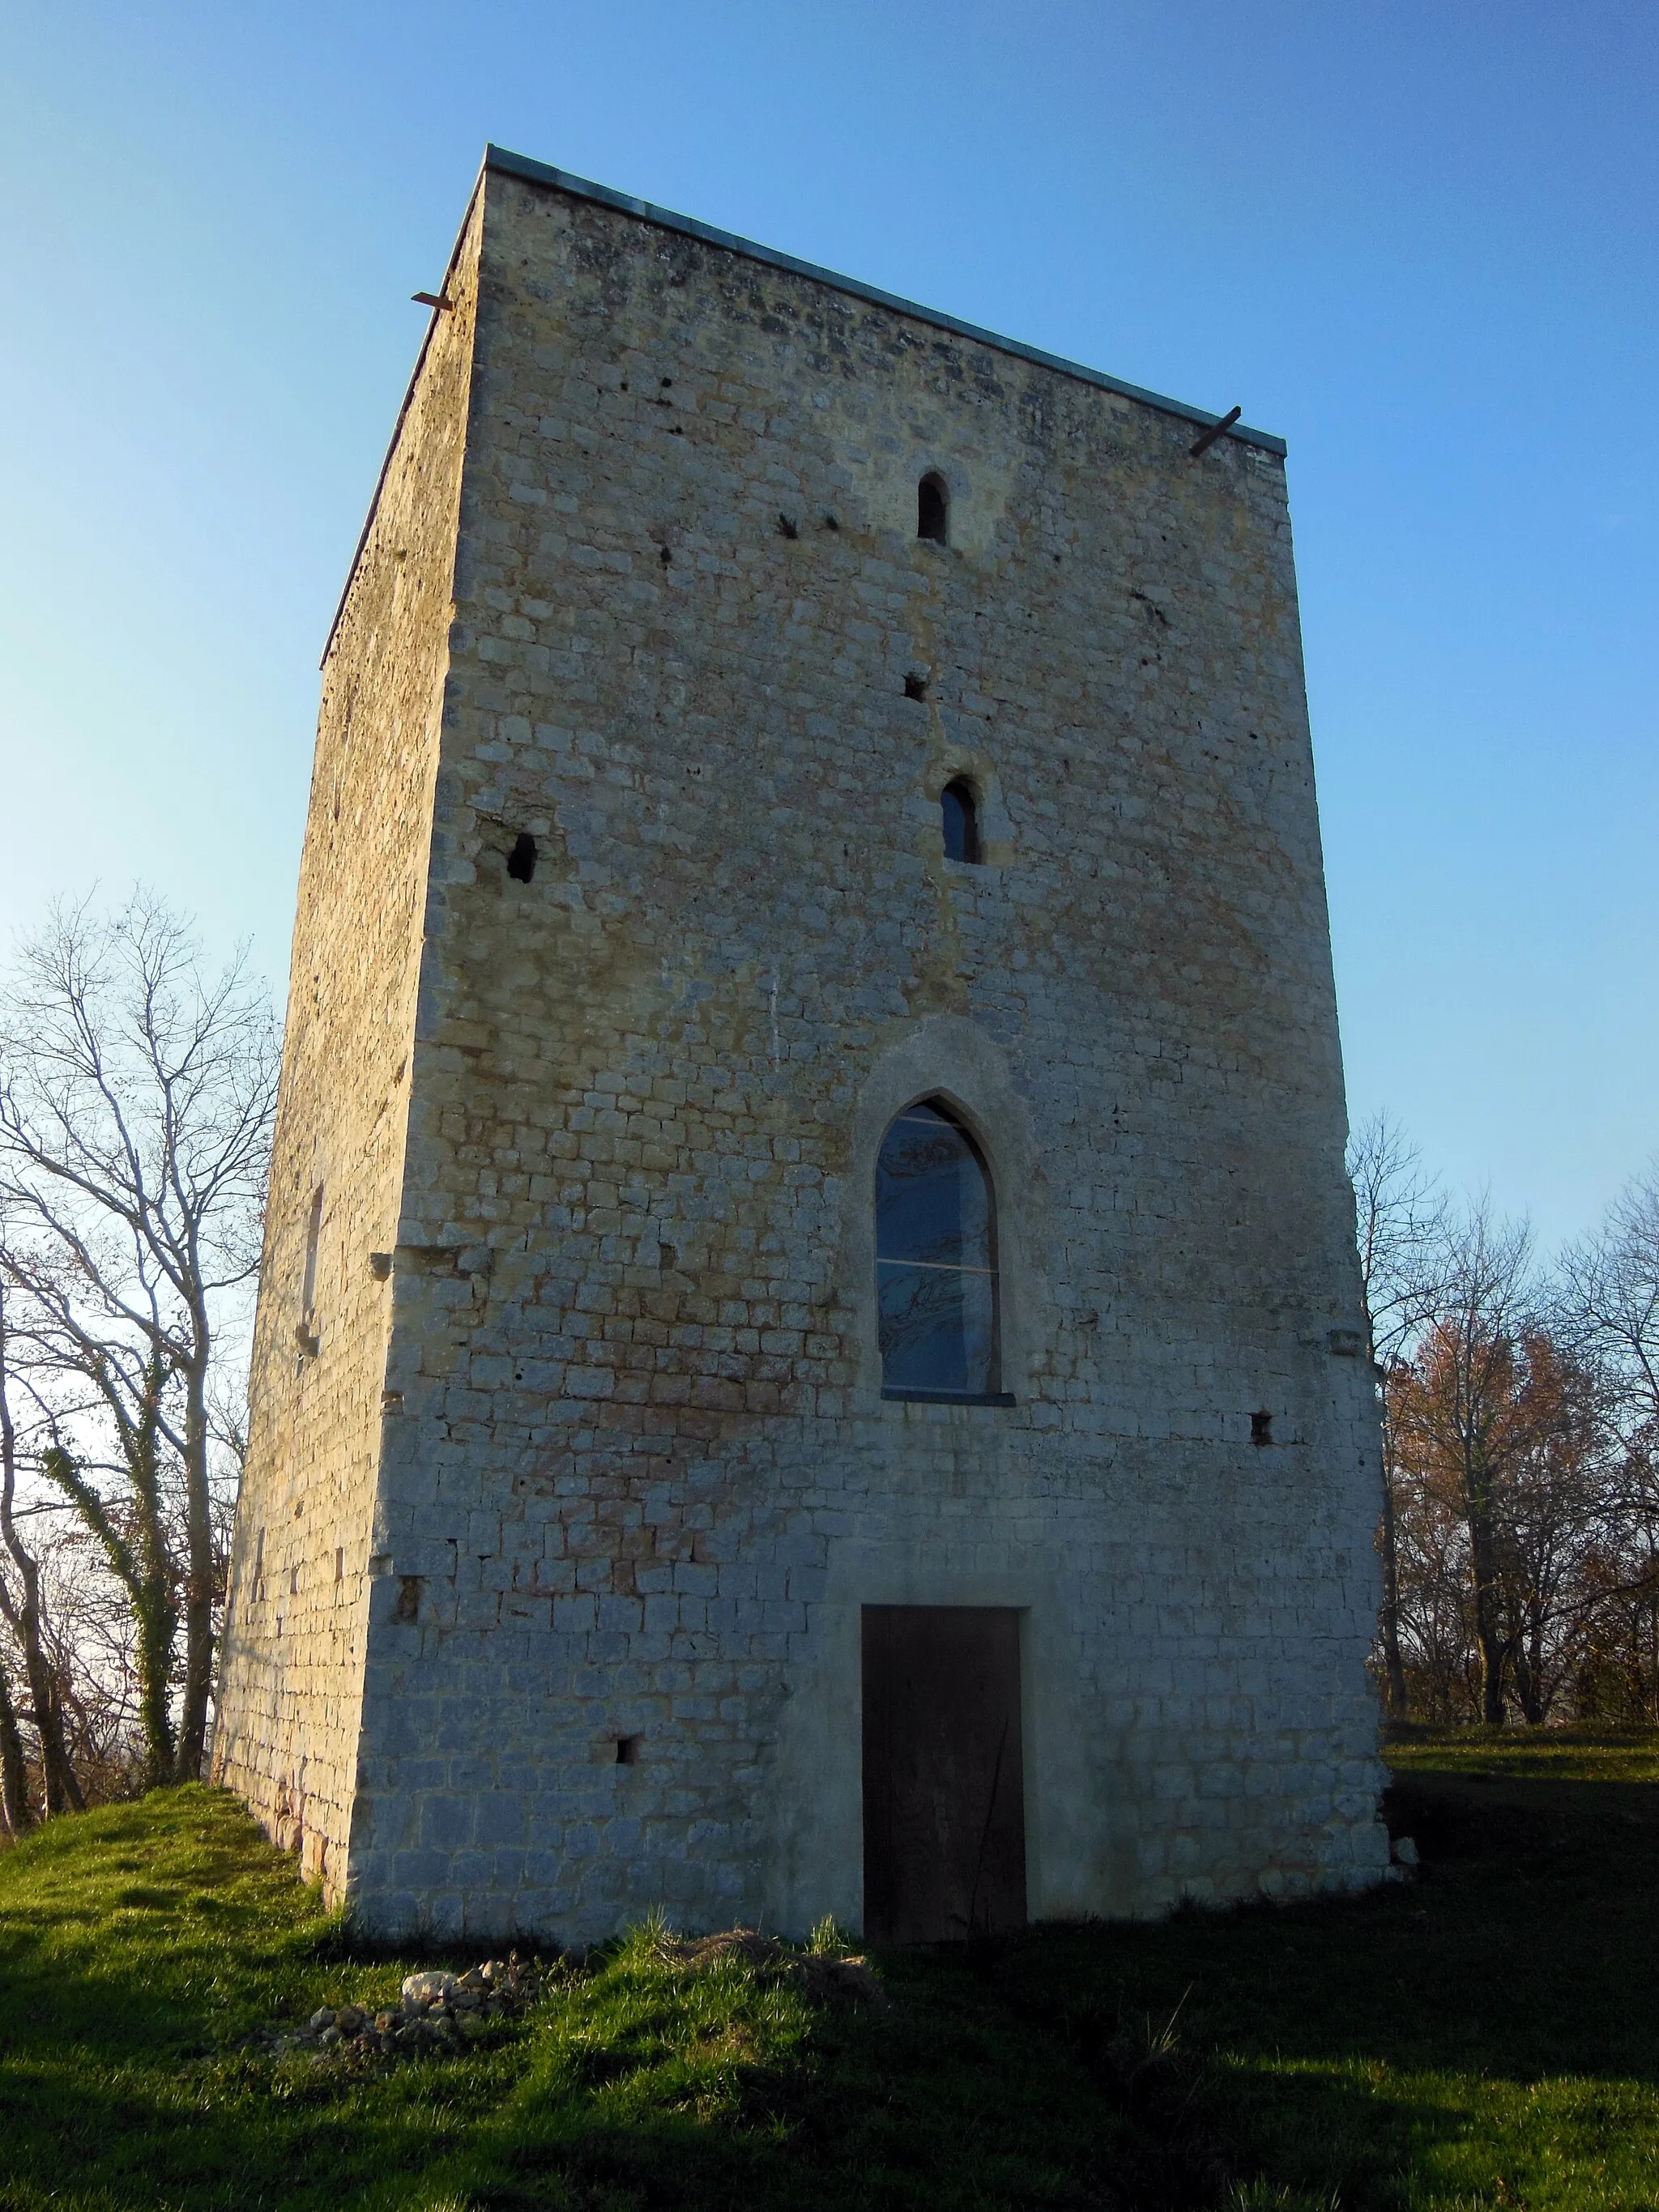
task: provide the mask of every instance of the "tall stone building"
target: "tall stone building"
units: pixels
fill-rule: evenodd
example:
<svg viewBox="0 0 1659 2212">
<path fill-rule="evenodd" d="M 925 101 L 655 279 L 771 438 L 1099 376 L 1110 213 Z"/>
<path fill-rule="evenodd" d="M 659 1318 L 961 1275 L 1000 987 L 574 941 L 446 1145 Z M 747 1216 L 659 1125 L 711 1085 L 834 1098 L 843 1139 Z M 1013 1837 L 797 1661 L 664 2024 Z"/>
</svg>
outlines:
<svg viewBox="0 0 1659 2212">
<path fill-rule="evenodd" d="M 600 1936 L 658 1903 L 680 1922 L 804 1928 L 824 1913 L 891 1939 L 1371 1882 L 1386 1866 L 1368 1678 L 1377 1441 L 1343 1165 L 1344 1105 L 1280 441 L 1209 416 L 493 149 L 462 226 L 325 653 L 215 1759 L 268 1826 L 374 1929 Z"/>
</svg>

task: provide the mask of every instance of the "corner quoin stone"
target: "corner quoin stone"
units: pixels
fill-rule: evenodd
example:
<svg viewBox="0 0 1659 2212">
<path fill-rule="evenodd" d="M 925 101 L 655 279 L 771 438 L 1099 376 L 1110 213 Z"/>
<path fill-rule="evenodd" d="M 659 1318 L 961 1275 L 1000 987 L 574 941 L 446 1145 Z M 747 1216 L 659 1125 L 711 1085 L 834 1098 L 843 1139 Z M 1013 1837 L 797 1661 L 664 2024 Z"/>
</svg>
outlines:
<svg viewBox="0 0 1659 2212">
<path fill-rule="evenodd" d="M 1377 1413 L 1362 1360 L 1343 1097 L 1281 445 L 1240 428 L 1190 459 L 1200 414 L 491 149 L 464 223 L 325 657 L 214 1765 L 331 1896 L 381 1932 L 602 1938 L 653 1905 L 698 1924 L 862 1920 L 859 1620 L 869 1603 L 997 1605 L 1021 1610 L 1029 1911 L 1042 1918 L 1369 1885 L 1388 1867 L 1367 1648 L 1375 1612 Z M 875 1152 L 893 1112 L 936 1093 L 979 1135 L 998 1193 L 1006 1406 L 892 1402 L 881 1397 L 871 1213 Z M 938 797 L 960 775 L 981 793 L 982 866 L 943 859 Z M 950 544 L 916 539 L 916 485 L 935 470 L 950 489 Z M 527 883 L 506 865 L 524 836 L 538 855 Z"/>
</svg>

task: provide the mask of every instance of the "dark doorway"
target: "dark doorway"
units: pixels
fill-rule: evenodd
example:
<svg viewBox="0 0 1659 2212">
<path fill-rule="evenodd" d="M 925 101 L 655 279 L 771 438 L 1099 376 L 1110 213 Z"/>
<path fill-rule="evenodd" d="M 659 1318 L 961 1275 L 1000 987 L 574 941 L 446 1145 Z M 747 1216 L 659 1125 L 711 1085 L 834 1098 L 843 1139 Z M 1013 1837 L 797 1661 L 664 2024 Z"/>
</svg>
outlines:
<svg viewBox="0 0 1659 2212">
<path fill-rule="evenodd" d="M 862 1615 L 863 1773 L 866 1935 L 877 1942 L 907 1943 L 956 1941 L 1022 1928 L 1026 1917 L 1018 1612 L 999 1608 L 871 1607 Z"/>
</svg>

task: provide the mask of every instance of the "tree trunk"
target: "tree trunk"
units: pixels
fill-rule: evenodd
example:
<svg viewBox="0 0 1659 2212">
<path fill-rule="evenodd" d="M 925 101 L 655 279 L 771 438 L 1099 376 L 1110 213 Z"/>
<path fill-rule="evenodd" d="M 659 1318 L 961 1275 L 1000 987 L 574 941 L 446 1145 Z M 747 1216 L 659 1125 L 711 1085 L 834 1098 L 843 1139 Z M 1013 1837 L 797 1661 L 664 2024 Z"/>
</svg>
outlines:
<svg viewBox="0 0 1659 2212">
<path fill-rule="evenodd" d="M 178 1616 L 161 1500 L 159 1406 L 167 1376 L 159 1355 L 152 1363 L 143 1417 L 132 1435 L 129 1468 L 137 1508 L 137 1571 L 130 1585 L 137 1620 L 141 1717 L 145 1735 L 147 1788 L 168 1786 L 179 1778 L 171 1706 Z"/>
<path fill-rule="evenodd" d="M 1385 1711 L 1389 1721 L 1404 1722 L 1407 1717 L 1407 1692 L 1399 1638 L 1400 1598 L 1394 1484 L 1394 1455 L 1388 1433 L 1388 1417 L 1385 1405 L 1381 1531 L 1383 1593 L 1379 1620 L 1385 1668 Z"/>
<path fill-rule="evenodd" d="M 28 1799 L 26 1762 L 19 1724 L 3 1668 L 0 1666 L 0 1815 L 9 1833 L 15 1839 L 33 1824 L 33 1813 Z"/>
<path fill-rule="evenodd" d="M 209 1354 L 209 1324 L 204 1309 L 195 1314 L 195 1356 L 185 1376 L 187 1399 L 185 1463 L 186 1486 L 186 1573 L 184 1615 L 185 1680 L 176 1759 L 176 1779 L 199 1779 L 204 1761 L 214 1659 L 212 1626 L 215 1577 L 209 1468 L 205 1382 Z"/>
<path fill-rule="evenodd" d="M 1482 1719 L 1488 1725 L 1501 1725 L 1504 1719 L 1504 1680 L 1506 1644 L 1499 1616 L 1499 1593 L 1496 1567 L 1496 1546 L 1485 1503 L 1475 1486 L 1471 1484 L 1468 1507 L 1471 1574 L 1475 1603 L 1475 1632 L 1480 1654 Z"/>
<path fill-rule="evenodd" d="M 144 1788 L 167 1787 L 178 1778 L 176 1747 L 170 1709 L 171 1668 L 177 1617 L 165 1591 L 150 1577 L 143 1589 L 131 1591 L 137 1626 L 137 1667 L 139 1678 L 139 1705 L 145 1746 Z"/>
<path fill-rule="evenodd" d="M 1541 1638 L 1537 1633 L 1526 1637 L 1516 1636 L 1512 1654 L 1516 1693 L 1524 1721 L 1530 1726 L 1541 1725 L 1544 1717 L 1542 1699 Z"/>
<path fill-rule="evenodd" d="M 21 1603 L 0 1598 L 0 1604 L 21 1647 L 40 1753 L 45 1809 L 49 1817 L 67 1810 L 84 1810 L 84 1799 L 64 1746 L 57 1680 L 45 1650 L 40 1625 L 38 1565 L 15 1534 L 8 1494 L 0 1498 L 0 1534 L 15 1565 L 21 1587 Z"/>
<path fill-rule="evenodd" d="M 32 1565 L 25 1581 L 24 1602 L 20 1613 L 24 1655 L 34 1725 L 40 1748 L 45 1802 L 47 1816 L 85 1809 L 85 1801 L 64 1746 L 58 1682 L 41 1642 L 38 1606 L 38 1577 Z"/>
<path fill-rule="evenodd" d="M 178 1612 L 172 1595 L 172 1572 L 161 1516 L 153 1401 L 138 1427 L 122 1426 L 122 1442 L 133 1495 L 133 1525 L 129 1534 L 119 1530 L 69 1453 L 56 1445 L 42 1455 L 42 1470 L 64 1490 L 104 1552 L 111 1571 L 129 1596 L 137 1630 L 135 1666 L 139 1685 L 139 1713 L 145 1741 L 145 1788 L 164 1786 L 175 1780 L 176 1752 L 170 1709 Z M 159 1384 L 152 1376 L 151 1401 Z"/>
<path fill-rule="evenodd" d="M 21 1588 L 21 1604 L 15 1603 L 0 1583 L 0 1608 L 21 1647 L 40 1751 L 45 1804 L 48 1815 L 68 1809 L 84 1810 L 84 1801 L 64 1746 L 56 1680 L 46 1656 L 40 1627 L 38 1564 L 17 1534 L 14 1516 L 17 1468 L 16 1436 L 9 1399 L 9 1335 L 3 1304 L 0 1301 L 0 1537 L 16 1568 Z"/>
</svg>

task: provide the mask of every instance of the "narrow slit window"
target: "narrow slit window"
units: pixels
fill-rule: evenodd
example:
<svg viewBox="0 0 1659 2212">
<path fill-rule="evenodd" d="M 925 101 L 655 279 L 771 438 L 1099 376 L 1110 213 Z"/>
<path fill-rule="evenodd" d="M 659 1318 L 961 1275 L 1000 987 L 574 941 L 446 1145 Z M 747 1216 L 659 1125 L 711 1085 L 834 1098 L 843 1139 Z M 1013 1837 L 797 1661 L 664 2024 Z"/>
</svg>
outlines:
<svg viewBox="0 0 1659 2212">
<path fill-rule="evenodd" d="M 302 1287 L 302 1314 L 307 1320 L 315 1310 L 318 1261 L 325 1188 L 319 1184 L 313 1192 L 308 1216 Z"/>
<path fill-rule="evenodd" d="M 921 478 L 918 488 L 917 538 L 942 544 L 948 543 L 949 494 L 944 480 L 937 472 L 930 472 Z"/>
<path fill-rule="evenodd" d="M 945 859 L 977 865 L 981 858 L 976 804 L 972 787 L 964 779 L 956 779 L 945 787 L 941 798 L 943 842 Z"/>
<path fill-rule="evenodd" d="M 994 1197 L 988 1171 L 973 1140 L 940 1105 L 924 1101 L 908 1108 L 893 1121 L 883 1142 L 877 1167 L 876 1211 L 878 1325 L 884 1389 L 897 1394 L 980 1400 L 998 1396 L 998 1289 Z"/>
</svg>

